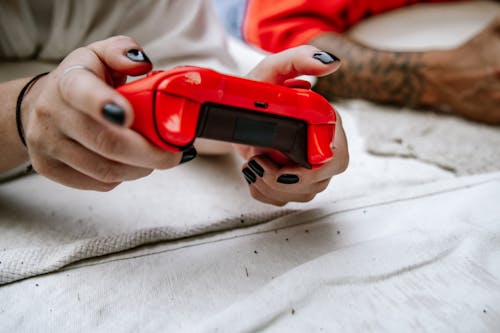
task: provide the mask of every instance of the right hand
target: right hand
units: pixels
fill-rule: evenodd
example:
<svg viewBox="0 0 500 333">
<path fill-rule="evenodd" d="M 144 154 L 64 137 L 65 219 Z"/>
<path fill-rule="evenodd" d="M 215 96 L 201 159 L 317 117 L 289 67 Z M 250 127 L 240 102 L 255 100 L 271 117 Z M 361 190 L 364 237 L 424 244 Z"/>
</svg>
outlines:
<svg viewBox="0 0 500 333">
<path fill-rule="evenodd" d="M 473 120 L 494 124 L 500 124 L 500 15 L 495 20 L 478 34 L 457 48 L 449 50 L 437 51 L 432 51 L 427 54 L 429 66 L 421 70 L 424 78 L 424 92 L 422 96 L 422 104 L 445 109 Z"/>
<path fill-rule="evenodd" d="M 236 151 L 247 161 L 242 167 L 242 172 L 249 186 L 249 190 L 253 198 L 262 202 L 278 206 L 282 206 L 290 202 L 304 202 L 311 201 L 319 193 L 325 190 L 333 177 L 345 171 L 348 165 L 349 159 L 348 145 L 340 117 L 337 113 L 337 119 L 335 131 L 335 135 L 332 139 L 331 148 L 334 153 L 334 157 L 319 168 L 312 170 L 296 165 L 281 165 L 265 154 L 267 150 L 257 147 L 235 144 Z M 250 79 L 267 82 L 280 85 L 284 85 L 287 80 L 295 78 L 299 75 L 307 75 L 324 76 L 336 71 L 340 66 L 340 61 L 336 61 L 329 55 L 331 62 L 326 63 L 315 57 L 320 54 L 327 55 L 323 51 L 309 45 L 303 45 L 268 56 L 262 61 L 246 76 Z"/>
<path fill-rule="evenodd" d="M 138 179 L 149 174 L 155 169 L 166 169 L 179 164 L 182 158 L 182 152 L 172 153 L 155 147 L 139 134 L 130 129 L 134 116 L 132 108 L 128 101 L 114 89 L 125 82 L 127 75 L 141 75 L 150 71 L 152 67 L 151 63 L 134 40 L 124 36 L 117 36 L 82 47 L 69 54 L 55 70 L 35 83 L 25 96 L 22 106 L 22 119 L 30 160 L 34 169 L 39 173 L 57 182 L 74 188 L 107 191 L 112 189 L 124 181 Z"/>
</svg>

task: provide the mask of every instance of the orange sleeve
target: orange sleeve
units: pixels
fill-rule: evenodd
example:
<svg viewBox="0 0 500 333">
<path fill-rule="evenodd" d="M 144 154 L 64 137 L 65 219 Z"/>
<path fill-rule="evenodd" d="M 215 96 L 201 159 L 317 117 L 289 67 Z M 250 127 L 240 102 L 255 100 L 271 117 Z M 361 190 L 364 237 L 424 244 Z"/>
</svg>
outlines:
<svg viewBox="0 0 500 333">
<path fill-rule="evenodd" d="M 272 52 L 277 52 L 287 48 L 307 43 L 323 32 L 343 32 L 364 18 L 397 8 L 425 1 L 426 0 L 277 0 L 247 0 L 246 12 L 243 19 L 242 30 L 243 38 L 249 43 L 256 45 L 265 50 Z M 431 0 L 431 2 L 442 2 L 451 0 Z"/>
<path fill-rule="evenodd" d="M 328 15 L 321 15 L 322 9 L 326 4 L 329 8 L 331 3 L 337 1 L 328 1 L 318 0 L 313 3 L 299 0 L 271 1 L 273 0 L 248 0 L 242 29 L 244 39 L 249 43 L 256 45 L 267 51 L 274 52 L 280 51 L 289 47 L 303 44 L 310 40 L 322 32 L 327 31 L 333 31 L 342 32 L 341 28 L 336 26 L 330 22 Z"/>
</svg>

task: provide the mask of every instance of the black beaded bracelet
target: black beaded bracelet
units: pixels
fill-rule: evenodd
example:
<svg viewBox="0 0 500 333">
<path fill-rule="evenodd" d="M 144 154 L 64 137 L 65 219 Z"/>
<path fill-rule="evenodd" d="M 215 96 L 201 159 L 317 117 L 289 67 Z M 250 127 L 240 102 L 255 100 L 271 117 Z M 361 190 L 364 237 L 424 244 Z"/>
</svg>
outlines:
<svg viewBox="0 0 500 333">
<path fill-rule="evenodd" d="M 30 87 L 39 79 L 43 76 L 44 76 L 50 73 L 49 72 L 45 72 L 38 75 L 34 77 L 23 87 L 18 96 L 16 106 L 16 123 L 19 136 L 21 141 L 26 148 L 26 142 L 25 140 L 21 117 L 21 106 L 24 96 Z"/>
</svg>

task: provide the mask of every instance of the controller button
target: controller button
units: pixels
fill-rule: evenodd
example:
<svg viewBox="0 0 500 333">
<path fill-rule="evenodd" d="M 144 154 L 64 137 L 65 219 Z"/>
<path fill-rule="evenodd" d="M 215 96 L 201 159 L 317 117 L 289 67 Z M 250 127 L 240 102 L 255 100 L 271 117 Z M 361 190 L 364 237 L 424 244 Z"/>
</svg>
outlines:
<svg viewBox="0 0 500 333">
<path fill-rule="evenodd" d="M 255 107 L 260 108 L 264 108 L 262 109 L 268 108 L 268 103 L 261 101 L 255 101 L 254 104 Z"/>
</svg>

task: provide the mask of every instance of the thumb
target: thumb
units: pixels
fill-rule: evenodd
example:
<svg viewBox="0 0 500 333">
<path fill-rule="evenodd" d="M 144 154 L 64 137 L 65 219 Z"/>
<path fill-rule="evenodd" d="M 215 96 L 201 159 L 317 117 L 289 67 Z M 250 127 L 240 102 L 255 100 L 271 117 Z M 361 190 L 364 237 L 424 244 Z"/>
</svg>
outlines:
<svg viewBox="0 0 500 333">
<path fill-rule="evenodd" d="M 152 69 L 152 64 L 139 45 L 131 38 L 123 36 L 117 36 L 82 47 L 74 51 L 65 58 L 52 75 L 58 75 L 58 87 L 61 98 L 70 106 L 87 114 L 98 121 L 111 121 L 124 127 L 128 127 L 133 123 L 134 113 L 132 108 L 127 99 L 114 89 L 125 82 L 127 75 L 138 75 L 145 74 Z M 107 115 L 103 119 L 103 114 Z"/>
<path fill-rule="evenodd" d="M 311 45 L 305 45 L 293 48 L 265 57 L 246 77 L 253 80 L 268 82 L 275 84 L 283 84 L 286 80 L 294 78 L 301 75 L 323 76 L 332 73 L 340 67 L 340 59 L 328 52 L 322 51 Z"/>
<path fill-rule="evenodd" d="M 105 67 L 101 69 L 105 75 L 107 81 L 114 86 L 118 86 L 124 83 L 127 75 L 134 76 L 142 75 L 148 73 L 153 67 L 150 60 L 137 42 L 132 38 L 125 36 L 115 36 L 102 41 L 99 41 L 89 45 L 88 48 L 93 51 Z"/>
</svg>

